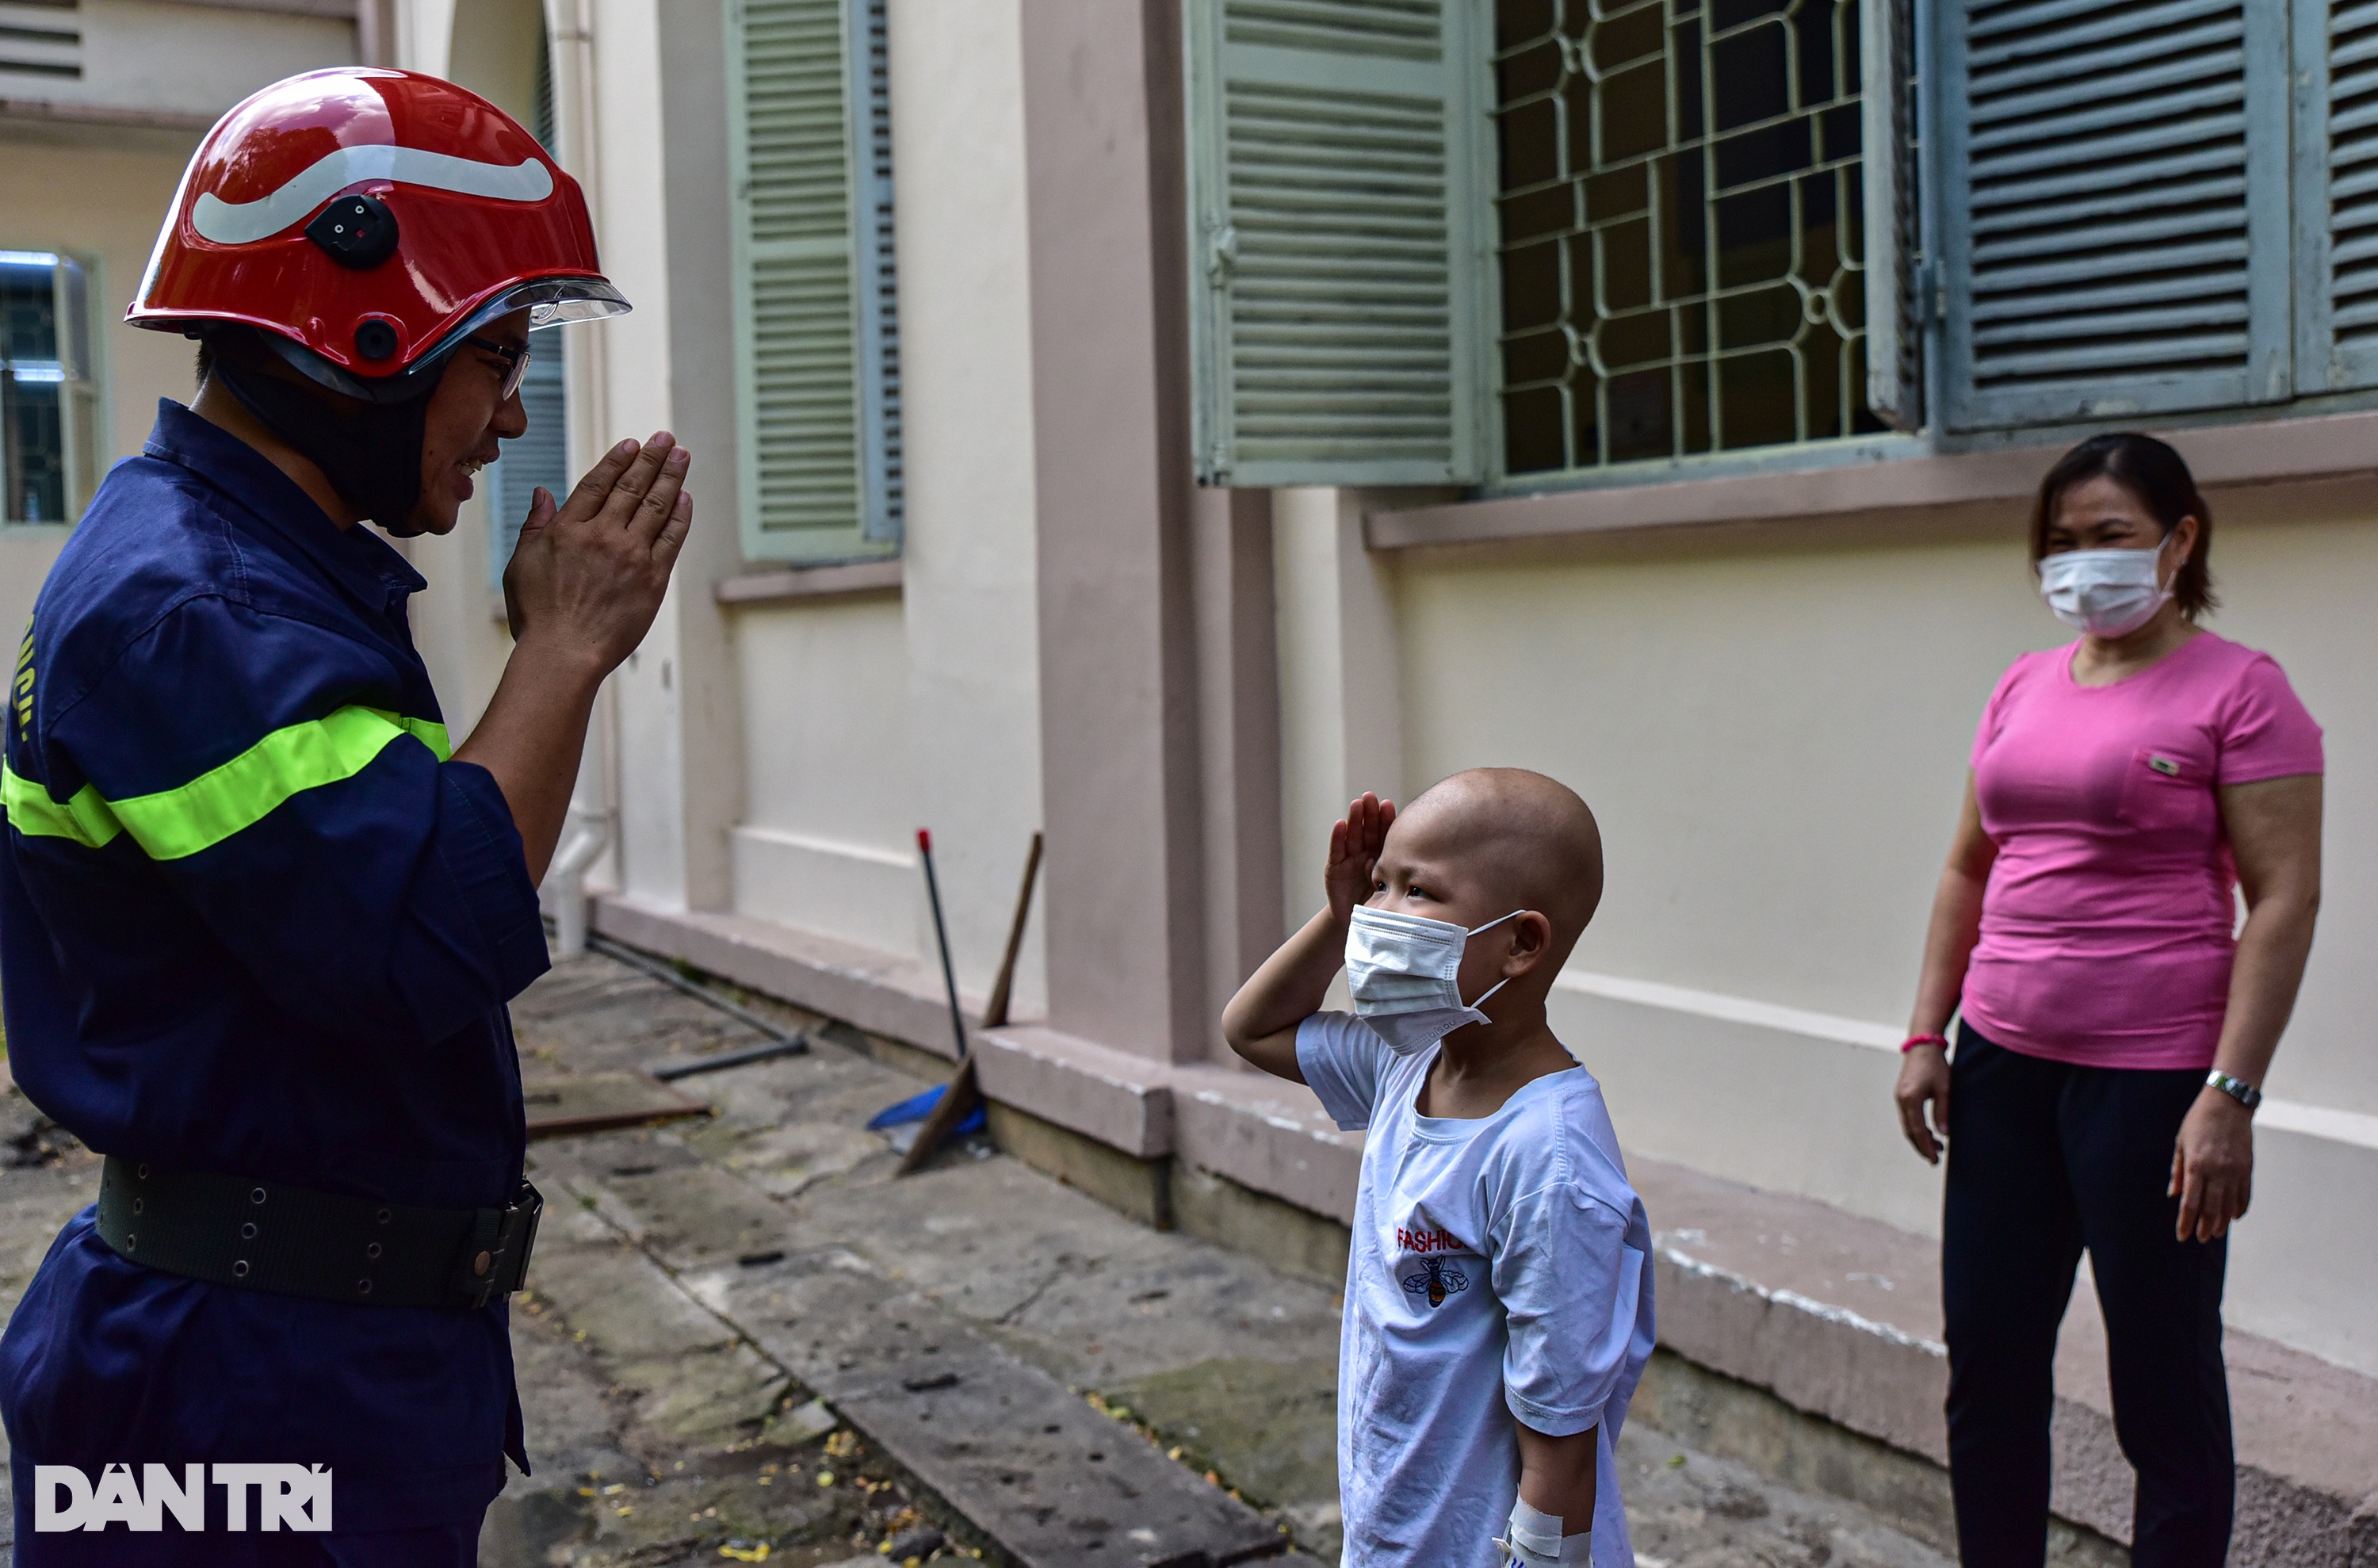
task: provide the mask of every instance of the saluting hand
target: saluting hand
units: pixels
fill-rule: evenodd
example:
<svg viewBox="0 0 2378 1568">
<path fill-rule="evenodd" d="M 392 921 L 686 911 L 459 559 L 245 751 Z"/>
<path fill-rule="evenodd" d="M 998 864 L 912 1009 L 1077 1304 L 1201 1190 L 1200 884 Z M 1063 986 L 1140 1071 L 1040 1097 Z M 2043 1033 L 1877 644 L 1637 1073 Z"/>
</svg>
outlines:
<svg viewBox="0 0 2378 1568">
<path fill-rule="evenodd" d="M 641 645 L 666 594 L 669 577 L 691 523 L 694 499 L 682 488 L 692 459 L 665 429 L 643 443 L 624 440 L 598 461 L 560 505 L 541 487 L 503 579 L 508 617 L 515 641 L 556 644 L 594 662 L 598 673 L 608 673 Z"/>
<path fill-rule="evenodd" d="M 1394 803 L 1367 793 L 1350 803 L 1347 816 L 1333 826 L 1325 870 L 1325 888 L 1333 918 L 1342 928 L 1350 920 L 1352 908 L 1368 900 L 1374 889 L 1374 870 L 1397 812 Z"/>
</svg>

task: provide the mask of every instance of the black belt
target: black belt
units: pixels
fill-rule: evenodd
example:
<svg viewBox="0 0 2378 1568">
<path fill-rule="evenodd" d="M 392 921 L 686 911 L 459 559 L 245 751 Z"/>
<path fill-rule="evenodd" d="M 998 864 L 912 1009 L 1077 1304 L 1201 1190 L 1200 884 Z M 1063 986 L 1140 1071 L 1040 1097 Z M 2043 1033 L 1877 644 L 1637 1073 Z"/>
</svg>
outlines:
<svg viewBox="0 0 2378 1568">
<path fill-rule="evenodd" d="M 145 1266 L 227 1286 L 372 1306 L 474 1309 L 522 1286 L 543 1201 L 534 1188 L 523 1181 L 512 1202 L 501 1208 L 444 1209 L 382 1202 L 246 1177 L 170 1170 L 110 1155 L 104 1163 L 97 1219 L 97 1234 L 119 1255 Z"/>
</svg>

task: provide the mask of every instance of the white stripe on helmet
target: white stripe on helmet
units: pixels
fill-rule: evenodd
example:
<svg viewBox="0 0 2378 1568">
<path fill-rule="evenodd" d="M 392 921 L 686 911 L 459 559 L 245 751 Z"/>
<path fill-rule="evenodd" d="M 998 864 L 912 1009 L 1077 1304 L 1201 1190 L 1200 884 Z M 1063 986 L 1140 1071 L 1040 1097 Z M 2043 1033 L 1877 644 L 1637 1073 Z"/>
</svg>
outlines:
<svg viewBox="0 0 2378 1568">
<path fill-rule="evenodd" d="M 390 144 L 344 146 L 329 153 L 269 195 L 246 203 L 227 203 L 209 192 L 198 196 L 191 220 L 200 236 L 224 246 L 252 243 L 286 230 L 340 190 L 366 180 L 390 180 L 463 194 L 520 202 L 541 201 L 552 192 L 553 179 L 545 163 L 532 156 L 510 167 Z"/>
</svg>

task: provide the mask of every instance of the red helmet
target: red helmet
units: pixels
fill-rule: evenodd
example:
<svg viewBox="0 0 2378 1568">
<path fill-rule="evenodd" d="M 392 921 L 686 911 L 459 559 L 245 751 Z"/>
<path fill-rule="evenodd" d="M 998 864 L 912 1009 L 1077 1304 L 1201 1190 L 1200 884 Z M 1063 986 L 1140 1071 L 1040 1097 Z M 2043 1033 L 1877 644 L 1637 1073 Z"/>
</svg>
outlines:
<svg viewBox="0 0 2378 1568">
<path fill-rule="evenodd" d="M 328 388 L 376 403 L 403 401 L 429 391 L 447 355 L 494 318 L 527 308 L 533 327 L 623 313 L 629 305 L 599 271 L 589 215 L 580 188 L 523 127 L 486 100 L 438 78 L 402 70 L 342 66 L 294 76 L 257 92 L 227 114 L 205 138 L 186 170 L 126 320 L 197 335 L 210 321 L 254 326 L 292 365 Z"/>
</svg>

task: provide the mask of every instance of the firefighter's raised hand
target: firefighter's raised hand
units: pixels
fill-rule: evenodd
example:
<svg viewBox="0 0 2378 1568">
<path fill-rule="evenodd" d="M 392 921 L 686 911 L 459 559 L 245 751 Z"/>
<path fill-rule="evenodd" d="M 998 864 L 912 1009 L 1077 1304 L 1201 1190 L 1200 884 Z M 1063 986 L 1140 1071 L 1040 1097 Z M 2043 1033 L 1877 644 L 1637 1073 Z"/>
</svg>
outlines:
<svg viewBox="0 0 2378 1568">
<path fill-rule="evenodd" d="M 692 518 L 692 499 L 683 488 L 691 458 L 663 430 L 642 444 L 624 440 L 604 456 L 559 505 L 541 488 L 504 576 L 505 599 L 516 645 L 481 721 L 452 760 L 486 768 L 504 796 L 520 835 L 529 878 L 543 878 L 566 816 L 597 686 L 641 644 L 656 614 Z"/>
<path fill-rule="evenodd" d="M 692 458 L 665 429 L 643 443 L 623 440 L 604 456 L 558 505 L 541 488 L 504 577 L 506 607 L 515 641 L 542 643 L 590 659 L 601 673 L 615 668 L 641 643 L 656 614 L 692 518 L 694 499 L 683 488 Z"/>
</svg>

